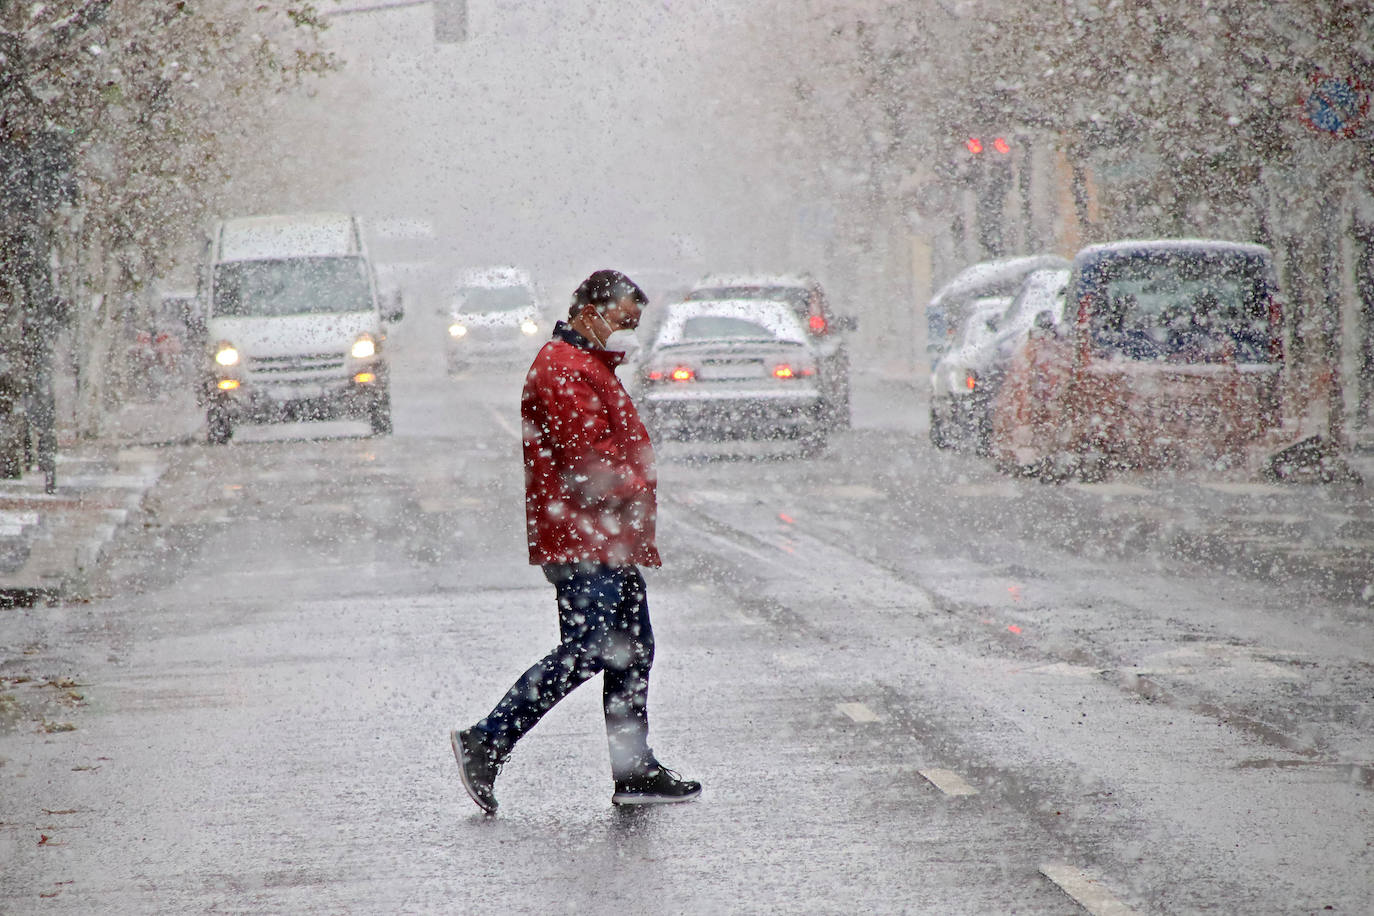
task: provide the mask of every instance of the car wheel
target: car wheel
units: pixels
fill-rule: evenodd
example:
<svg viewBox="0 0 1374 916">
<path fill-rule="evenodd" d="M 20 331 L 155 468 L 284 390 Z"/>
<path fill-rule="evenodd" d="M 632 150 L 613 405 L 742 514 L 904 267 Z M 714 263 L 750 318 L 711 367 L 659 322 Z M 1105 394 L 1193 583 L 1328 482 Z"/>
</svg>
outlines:
<svg viewBox="0 0 1374 916">
<path fill-rule="evenodd" d="M 219 405 L 211 405 L 207 410 L 207 440 L 209 444 L 218 445 L 228 443 L 232 437 L 233 429 L 232 420 L 227 409 Z"/>
<path fill-rule="evenodd" d="M 947 427 L 936 409 L 932 406 L 930 412 L 930 423 L 929 434 L 932 445 L 939 449 L 949 449 L 952 444 Z"/>
<path fill-rule="evenodd" d="M 837 393 L 836 400 L 827 405 L 827 418 L 832 428 L 841 430 L 850 428 L 851 422 L 850 400 L 847 390 Z"/>
<path fill-rule="evenodd" d="M 800 444 L 800 453 L 803 458 L 810 458 L 818 456 L 825 451 L 827 444 L 827 436 L 824 430 L 815 430 L 804 435 Z"/>
<path fill-rule="evenodd" d="M 389 435 L 393 431 L 389 393 L 376 397 L 369 406 L 368 416 L 371 433 L 376 436 Z"/>
<path fill-rule="evenodd" d="M 992 426 L 990 417 L 984 414 L 975 419 L 975 454 L 981 457 L 989 457 L 992 453 Z"/>
</svg>

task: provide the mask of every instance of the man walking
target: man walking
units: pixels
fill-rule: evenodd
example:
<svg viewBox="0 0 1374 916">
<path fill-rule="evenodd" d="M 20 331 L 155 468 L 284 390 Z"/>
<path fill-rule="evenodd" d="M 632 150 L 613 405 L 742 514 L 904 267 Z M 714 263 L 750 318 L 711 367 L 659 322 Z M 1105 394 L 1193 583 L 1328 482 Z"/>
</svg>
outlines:
<svg viewBox="0 0 1374 916">
<path fill-rule="evenodd" d="M 600 671 L 604 674 L 603 700 L 616 804 L 649 804 L 688 801 L 700 795 L 701 786 L 660 765 L 648 745 L 647 696 L 654 646 L 641 567 L 661 565 L 655 545 L 656 487 L 652 447 L 636 409 L 614 373 L 625 354 L 605 349 L 614 331 L 635 329 L 647 299 L 636 284 L 619 271 L 599 270 L 587 278 L 574 293 L 568 321 L 559 323 L 527 373 L 521 401 L 529 555 L 556 589 L 561 643 L 520 677 L 488 715 L 471 728 L 450 733 L 465 790 L 487 814 L 495 813 L 494 780 L 518 740 L 567 694 Z"/>
</svg>

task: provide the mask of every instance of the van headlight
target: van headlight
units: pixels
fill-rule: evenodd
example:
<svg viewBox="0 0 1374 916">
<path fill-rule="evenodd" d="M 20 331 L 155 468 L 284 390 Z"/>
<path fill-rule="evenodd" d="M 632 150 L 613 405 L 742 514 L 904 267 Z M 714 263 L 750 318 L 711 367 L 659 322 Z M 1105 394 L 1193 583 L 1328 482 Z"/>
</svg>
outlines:
<svg viewBox="0 0 1374 916">
<path fill-rule="evenodd" d="M 362 336 L 351 346 L 350 355 L 356 359 L 363 359 L 373 357 L 376 353 L 376 345 L 373 339 L 368 336 Z"/>
<path fill-rule="evenodd" d="M 454 338 L 461 338 L 467 334 L 467 328 L 462 324 L 458 322 L 455 322 L 449 325 L 448 330 L 449 335 Z"/>
<path fill-rule="evenodd" d="M 237 365 L 240 359 L 240 355 L 236 348 L 227 343 L 221 343 L 216 350 L 214 358 L 216 363 L 223 367 L 231 367 Z"/>
<path fill-rule="evenodd" d="M 520 329 L 526 336 L 532 336 L 538 332 L 538 325 L 533 319 L 526 319 L 520 324 Z"/>
</svg>

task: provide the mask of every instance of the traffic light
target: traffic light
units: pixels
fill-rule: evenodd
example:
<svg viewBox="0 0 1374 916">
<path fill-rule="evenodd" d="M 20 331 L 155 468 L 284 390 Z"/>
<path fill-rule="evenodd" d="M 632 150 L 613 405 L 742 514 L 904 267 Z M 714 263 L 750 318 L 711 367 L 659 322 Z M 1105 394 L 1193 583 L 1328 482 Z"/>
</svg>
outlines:
<svg viewBox="0 0 1374 916">
<path fill-rule="evenodd" d="M 969 136 L 964 144 L 972 158 L 972 181 L 976 199 L 976 227 L 980 245 L 989 257 L 1000 257 L 1004 252 L 1004 236 L 1005 204 L 1013 173 L 1010 141 L 1004 136 L 996 135 L 986 145 L 983 137 Z"/>
<path fill-rule="evenodd" d="M 467 0 L 433 0 L 434 28 L 434 39 L 436 43 L 456 43 L 464 41 L 467 37 Z"/>
<path fill-rule="evenodd" d="M 1012 148 L 1010 143 L 1004 136 L 997 136 L 990 142 L 991 149 L 1000 157 L 1009 156 Z M 969 137 L 965 144 L 969 152 L 977 157 L 985 154 L 985 147 L 982 137 Z"/>
</svg>

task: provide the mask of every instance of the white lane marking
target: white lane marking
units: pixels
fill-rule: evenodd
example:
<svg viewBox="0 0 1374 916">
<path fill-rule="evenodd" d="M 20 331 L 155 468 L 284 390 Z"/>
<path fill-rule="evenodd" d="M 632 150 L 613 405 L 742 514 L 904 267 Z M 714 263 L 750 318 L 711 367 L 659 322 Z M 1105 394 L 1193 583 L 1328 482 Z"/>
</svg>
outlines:
<svg viewBox="0 0 1374 916">
<path fill-rule="evenodd" d="M 802 651 L 785 650 L 774 652 L 773 657 L 774 661 L 778 666 L 794 670 L 803 670 L 817 667 L 816 659 L 809 653 Z"/>
<path fill-rule="evenodd" d="M 1086 493 L 1108 498 L 1124 496 L 1150 496 L 1154 493 L 1148 488 L 1139 485 L 1119 482 L 1113 483 L 1094 483 L 1073 482 L 1065 484 L 1065 487 Z"/>
<path fill-rule="evenodd" d="M 841 713 L 857 723 L 870 723 L 879 721 L 878 715 L 864 704 L 857 703 L 842 703 L 836 705 L 836 709 Z"/>
<path fill-rule="evenodd" d="M 1040 867 L 1040 872 L 1088 912 L 1094 916 L 1133 916 L 1135 911 L 1118 900 L 1109 892 L 1080 869 L 1065 864 L 1045 864 Z"/>
<path fill-rule="evenodd" d="M 1102 669 L 1083 666 L 1062 662 L 1058 662 L 1025 669 L 1023 669 L 1025 673 L 1067 677 L 1074 678 L 1093 678 L 1102 674 Z"/>
<path fill-rule="evenodd" d="M 978 790 L 968 783 L 958 774 L 951 770 L 938 768 L 918 770 L 919 774 L 946 795 L 951 796 L 970 796 L 978 794 Z"/>
<path fill-rule="evenodd" d="M 492 406 L 490 413 L 497 424 L 501 427 L 504 432 L 517 441 L 523 441 L 523 436 L 503 413 Z"/>
<path fill-rule="evenodd" d="M 874 500 L 884 498 L 881 492 L 872 487 L 864 485 L 853 485 L 841 484 L 822 487 L 820 491 L 821 495 L 847 501 L 868 500 Z"/>
<path fill-rule="evenodd" d="M 25 527 L 38 524 L 40 520 L 39 514 L 35 512 L 22 512 L 0 511 L 0 537 L 17 537 L 21 536 Z"/>
</svg>

